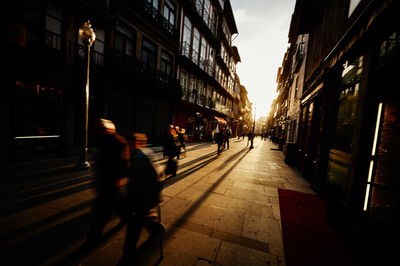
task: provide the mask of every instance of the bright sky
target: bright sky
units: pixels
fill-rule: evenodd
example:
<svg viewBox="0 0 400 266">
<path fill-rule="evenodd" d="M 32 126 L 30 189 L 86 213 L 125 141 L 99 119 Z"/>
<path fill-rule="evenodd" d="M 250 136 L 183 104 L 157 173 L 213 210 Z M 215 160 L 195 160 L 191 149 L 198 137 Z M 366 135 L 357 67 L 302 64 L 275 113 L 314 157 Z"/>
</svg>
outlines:
<svg viewBox="0 0 400 266">
<path fill-rule="evenodd" d="M 282 60 L 288 44 L 288 35 L 291 17 L 294 10 L 295 0 L 230 0 L 239 34 L 233 36 L 234 40 L 232 45 L 237 46 L 242 61 L 237 66 L 237 71 L 242 85 L 246 87 L 250 101 L 256 104 L 256 117 L 267 116 L 269 112 L 272 100 L 276 98 L 276 80 L 277 70 L 282 64 Z"/>
</svg>

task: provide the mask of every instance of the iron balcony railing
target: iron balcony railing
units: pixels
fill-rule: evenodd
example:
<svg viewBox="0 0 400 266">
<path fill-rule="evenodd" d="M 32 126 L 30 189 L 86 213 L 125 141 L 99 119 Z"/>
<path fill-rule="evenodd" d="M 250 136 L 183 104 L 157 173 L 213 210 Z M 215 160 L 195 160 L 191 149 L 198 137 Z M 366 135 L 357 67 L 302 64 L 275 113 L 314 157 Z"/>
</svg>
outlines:
<svg viewBox="0 0 400 266">
<path fill-rule="evenodd" d="M 215 78 L 215 67 L 214 63 L 209 60 L 203 59 L 200 57 L 199 53 L 192 48 L 191 45 L 184 41 L 181 44 L 180 55 L 184 56 L 188 58 L 194 63 L 199 66 L 202 70 L 209 74 L 211 77 Z"/>
<path fill-rule="evenodd" d="M 217 37 L 217 30 L 216 19 L 211 17 L 208 11 L 204 9 L 204 8 L 203 4 L 196 1 L 195 6 L 195 8 L 199 16 L 201 17 L 205 24 L 210 30 L 214 36 L 215 37 Z"/>
<path fill-rule="evenodd" d="M 67 41 L 66 48 L 68 57 L 72 57 L 80 60 L 84 60 L 86 58 L 87 54 L 87 46 L 75 42 L 69 41 Z M 93 46 L 91 49 L 91 64 L 102 66 L 104 65 L 104 54 L 94 51 Z"/>
<path fill-rule="evenodd" d="M 165 31 L 174 36 L 176 36 L 177 32 L 174 25 L 169 22 L 162 14 L 161 16 L 159 9 L 154 8 L 150 2 L 144 1 L 144 11 L 146 16 L 151 18 L 157 25 Z"/>
<path fill-rule="evenodd" d="M 197 91 L 198 90 L 193 90 L 182 88 L 182 97 L 181 99 L 188 102 L 212 109 L 215 109 L 216 103 L 216 101 L 210 97 L 207 98 L 205 95 L 199 95 Z"/>
</svg>

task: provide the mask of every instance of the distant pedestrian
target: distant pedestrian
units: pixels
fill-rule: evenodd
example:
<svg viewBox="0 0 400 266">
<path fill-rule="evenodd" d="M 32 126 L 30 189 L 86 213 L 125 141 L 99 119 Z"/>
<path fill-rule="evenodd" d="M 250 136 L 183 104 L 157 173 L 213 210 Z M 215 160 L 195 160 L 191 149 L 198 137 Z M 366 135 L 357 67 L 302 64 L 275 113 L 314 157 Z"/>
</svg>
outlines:
<svg viewBox="0 0 400 266">
<path fill-rule="evenodd" d="M 253 135 L 250 131 L 247 135 L 248 137 L 247 145 L 245 146 L 248 146 L 250 141 L 253 139 Z"/>
<path fill-rule="evenodd" d="M 225 147 L 225 142 L 227 146 L 227 149 L 229 149 L 229 141 L 231 137 L 232 133 L 231 135 L 231 131 L 229 127 L 226 127 L 225 134 L 225 138 L 224 149 Z"/>
<path fill-rule="evenodd" d="M 86 242 L 87 245 L 91 245 L 95 244 L 101 239 L 102 233 L 112 211 L 120 212 L 116 207 L 116 198 L 120 182 L 121 179 L 127 175 L 127 170 L 129 166 L 129 160 L 130 154 L 127 141 L 123 137 L 116 133 L 115 126 L 111 121 L 103 119 L 99 119 L 100 143 L 96 156 L 95 181 L 95 186 L 97 191 L 97 195 L 93 202 L 92 209 L 90 215 L 90 226 Z"/>
<path fill-rule="evenodd" d="M 181 149 L 182 149 L 184 153 L 186 150 L 185 137 L 186 137 L 185 133 L 185 129 L 181 128 L 177 133 L 178 133 L 178 137 Z"/>
<path fill-rule="evenodd" d="M 224 141 L 224 136 L 223 129 L 221 126 L 221 130 L 219 124 L 217 124 L 217 128 L 215 130 L 215 140 L 217 144 L 217 155 L 219 155 L 221 151 Z"/>
<path fill-rule="evenodd" d="M 177 162 L 175 158 L 179 159 L 180 152 L 178 135 L 174 126 L 170 125 L 169 129 L 167 129 L 165 139 L 165 148 L 164 146 L 166 156 L 168 157 L 168 160 L 166 165 L 165 174 L 168 175 L 176 176 L 177 172 Z"/>
</svg>

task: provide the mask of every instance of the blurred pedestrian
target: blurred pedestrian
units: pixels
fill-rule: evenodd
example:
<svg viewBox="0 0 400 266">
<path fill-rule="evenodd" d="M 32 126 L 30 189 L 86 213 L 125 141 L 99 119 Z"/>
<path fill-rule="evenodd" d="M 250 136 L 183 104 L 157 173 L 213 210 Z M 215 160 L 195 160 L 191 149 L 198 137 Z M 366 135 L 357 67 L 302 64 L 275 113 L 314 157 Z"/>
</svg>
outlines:
<svg viewBox="0 0 400 266">
<path fill-rule="evenodd" d="M 185 129 L 181 128 L 178 132 L 178 137 L 180 144 L 180 146 L 184 153 L 186 151 L 185 136 Z"/>
<path fill-rule="evenodd" d="M 95 185 L 97 192 L 96 198 L 94 199 L 90 216 L 90 226 L 86 241 L 86 245 L 92 245 L 97 243 L 101 238 L 103 230 L 112 211 L 116 211 L 121 216 L 120 210 L 116 209 L 116 204 L 118 189 L 120 185 L 120 181 L 127 175 L 127 170 L 129 166 L 129 160 L 130 154 L 128 144 L 125 138 L 116 133 L 115 125 L 112 121 L 101 119 L 98 121 L 100 142 L 95 159 L 96 160 L 95 167 Z"/>
<path fill-rule="evenodd" d="M 145 134 L 135 133 L 126 137 L 129 143 L 131 154 L 129 174 L 128 193 L 128 209 L 131 214 L 128 220 L 125 241 L 123 249 L 123 256 L 118 264 L 123 265 L 133 263 L 137 257 L 136 250 L 136 245 L 140 235 L 142 228 L 146 228 L 150 234 L 149 238 L 146 243 L 160 236 L 166 231 L 161 223 L 160 218 L 155 208 L 160 201 L 160 194 L 161 186 L 159 181 L 162 173 L 154 164 L 154 154 L 151 149 L 147 148 L 147 138 Z"/>
<path fill-rule="evenodd" d="M 178 135 L 174 126 L 170 125 L 166 132 L 166 136 L 165 141 L 166 139 L 165 147 L 166 151 L 165 152 L 168 159 L 165 171 L 165 174 L 168 175 L 176 176 L 177 172 L 177 162 L 175 158 L 179 159 L 179 146 L 178 141 L 179 143 Z"/>
<path fill-rule="evenodd" d="M 231 135 L 231 131 L 229 127 L 227 125 L 225 132 L 225 138 L 224 149 L 225 147 L 225 142 L 227 146 L 227 149 L 229 149 L 229 141 L 231 137 L 232 133 Z"/>
<path fill-rule="evenodd" d="M 250 143 L 253 138 L 253 134 L 250 132 L 247 134 L 248 138 L 247 145 L 246 146 L 250 145 L 249 144 L 249 141 Z"/>
<path fill-rule="evenodd" d="M 215 130 L 215 140 L 217 144 L 217 155 L 219 156 L 220 153 L 224 142 L 224 136 L 222 127 L 220 130 L 220 126 L 218 123 L 217 126 Z"/>
</svg>

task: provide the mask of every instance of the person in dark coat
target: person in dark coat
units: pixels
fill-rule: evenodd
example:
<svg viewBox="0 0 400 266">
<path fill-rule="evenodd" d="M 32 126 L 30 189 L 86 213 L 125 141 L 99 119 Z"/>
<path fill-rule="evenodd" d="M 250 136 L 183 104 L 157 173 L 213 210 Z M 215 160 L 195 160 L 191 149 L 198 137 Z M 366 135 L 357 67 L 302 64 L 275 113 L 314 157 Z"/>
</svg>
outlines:
<svg viewBox="0 0 400 266">
<path fill-rule="evenodd" d="M 250 132 L 247 134 L 248 138 L 247 145 L 246 146 L 250 145 L 249 144 L 249 141 L 250 143 L 253 138 L 253 134 Z"/>
<path fill-rule="evenodd" d="M 223 145 L 224 141 L 224 129 L 219 125 L 218 124 L 215 133 L 215 138 L 217 145 L 217 155 L 219 155 L 222 150 Z"/>
<path fill-rule="evenodd" d="M 172 174 L 172 177 L 176 176 L 177 172 L 177 162 L 175 158 L 179 159 L 180 151 L 179 144 L 178 135 L 174 126 L 170 124 L 170 128 L 166 131 L 165 141 L 166 156 L 167 154 L 168 160 L 166 166 L 165 174 L 168 175 Z"/>
<path fill-rule="evenodd" d="M 231 137 L 231 132 L 229 128 L 230 127 L 226 127 L 225 132 L 225 138 L 224 147 L 225 149 L 225 144 L 227 145 L 227 149 L 229 149 L 229 141 Z"/>
<path fill-rule="evenodd" d="M 103 119 L 99 119 L 100 143 L 95 159 L 95 186 L 97 191 L 97 195 L 93 202 L 92 209 L 90 215 L 90 226 L 86 244 L 91 245 L 96 244 L 101 238 L 103 230 L 112 211 L 118 211 L 115 209 L 116 198 L 120 181 L 126 176 L 129 165 L 129 161 L 130 153 L 128 144 L 125 138 L 116 133 L 115 126 L 111 121 Z"/>
<path fill-rule="evenodd" d="M 123 250 L 123 256 L 118 264 L 121 265 L 132 263 L 136 258 L 136 245 L 143 227 L 147 228 L 150 234 L 150 240 L 164 232 L 165 230 L 156 211 L 153 209 L 160 201 L 160 192 L 161 188 L 159 180 L 162 173 L 154 164 L 154 154 L 151 149 L 146 147 L 147 139 L 146 135 L 138 133 L 126 137 L 129 143 L 131 151 L 131 156 L 129 173 L 128 192 L 128 207 L 132 215 L 128 220 L 126 235 Z"/>
</svg>

